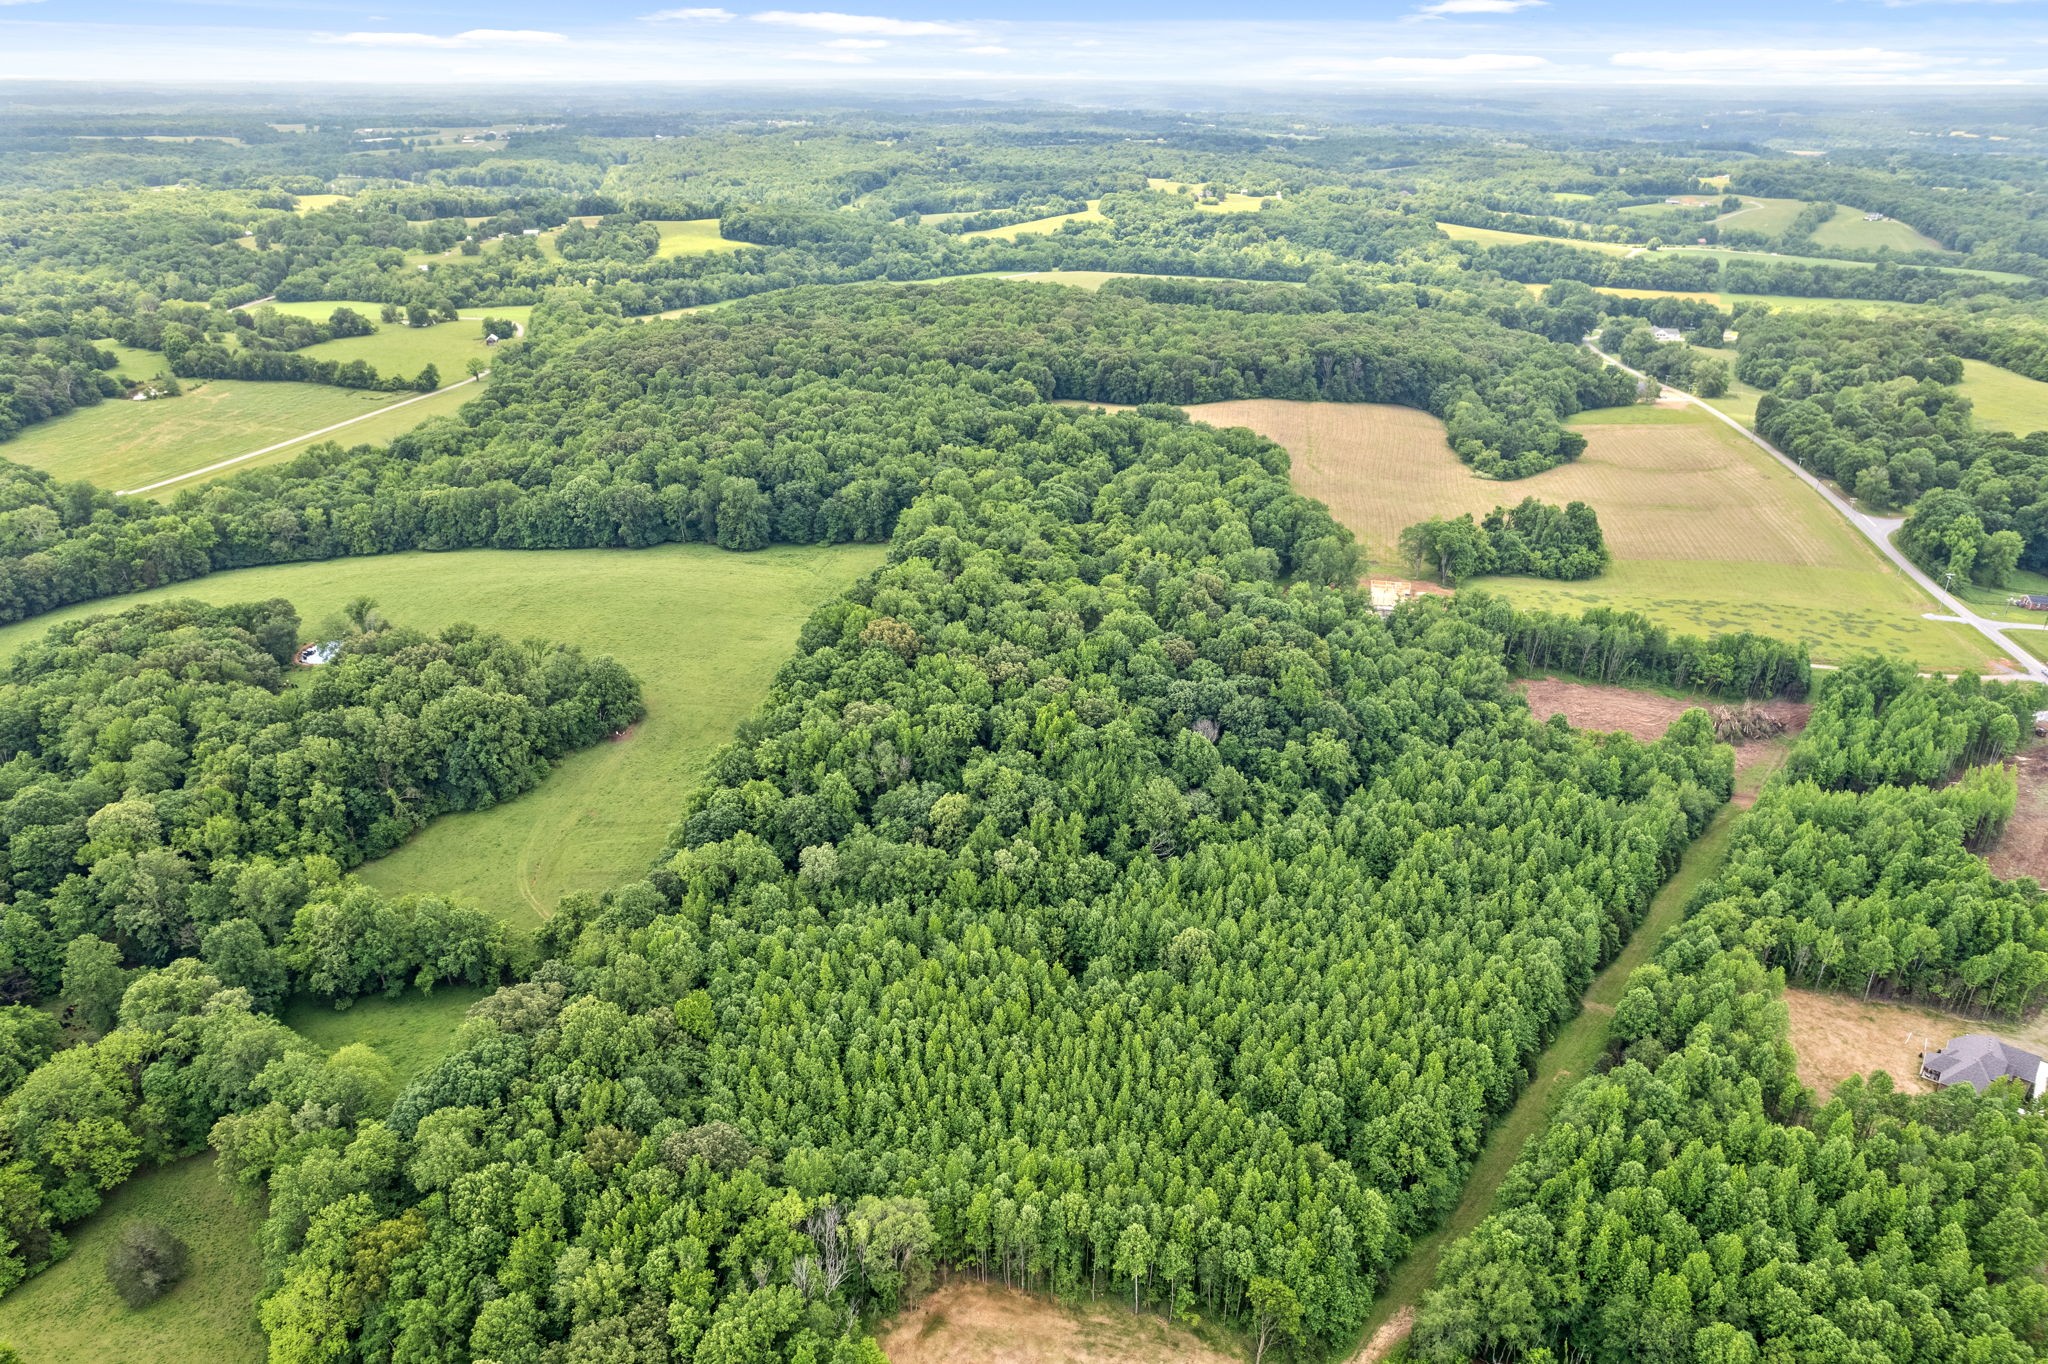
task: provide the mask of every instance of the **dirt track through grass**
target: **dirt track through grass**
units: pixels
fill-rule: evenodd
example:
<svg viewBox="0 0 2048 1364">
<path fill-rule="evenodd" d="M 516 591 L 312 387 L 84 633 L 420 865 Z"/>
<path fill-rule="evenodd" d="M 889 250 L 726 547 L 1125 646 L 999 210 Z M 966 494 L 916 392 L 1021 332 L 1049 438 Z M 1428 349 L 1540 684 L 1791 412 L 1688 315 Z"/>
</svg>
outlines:
<svg viewBox="0 0 2048 1364">
<path fill-rule="evenodd" d="M 1541 1131 L 1555 1103 L 1572 1083 L 1590 1073 L 1605 1049 L 1609 1021 L 1633 970 L 1646 962 L 1663 936 L 1681 920 L 1687 900 L 1723 864 L 1738 809 L 1725 805 L 1685 853 L 1675 873 L 1655 897 L 1643 921 L 1615 959 L 1597 975 L 1584 996 L 1582 1012 L 1564 1026 L 1535 1062 L 1533 1079 L 1507 1115 L 1494 1128 L 1482 1148 L 1456 1208 L 1438 1228 L 1417 1240 L 1376 1302 L 1353 1364 L 1385 1356 L 1370 1352 L 1388 1342 L 1374 1339 L 1385 1323 L 1418 1305 L 1433 1281 L 1442 1252 L 1451 1241 L 1476 1227 L 1491 1210 L 1497 1190 L 1529 1139 Z"/>
</svg>

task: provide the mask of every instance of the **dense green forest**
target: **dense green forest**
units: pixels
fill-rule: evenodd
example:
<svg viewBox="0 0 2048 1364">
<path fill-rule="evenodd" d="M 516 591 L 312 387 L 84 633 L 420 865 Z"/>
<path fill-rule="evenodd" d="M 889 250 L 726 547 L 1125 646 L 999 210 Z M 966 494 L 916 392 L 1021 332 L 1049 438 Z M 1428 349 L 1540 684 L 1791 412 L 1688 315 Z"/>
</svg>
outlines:
<svg viewBox="0 0 2048 1364">
<path fill-rule="evenodd" d="M 2017 129 L 1986 156 L 1929 155 L 1895 117 L 1727 107 L 1710 142 L 1687 108 L 1379 106 L 1199 118 L 1121 109 L 643 107 L 604 95 L 567 114 L 505 92 L 497 110 L 434 104 L 393 123 L 325 96 L 299 109 L 24 106 L 0 124 L 0 622 L 245 568 L 417 551 L 882 545 L 882 566 L 814 612 L 750 715 L 702 765 L 659 858 L 564 898 L 530 935 L 457 898 L 375 889 L 350 873 L 446 814 L 499 806 L 647 711 L 627 669 L 569 644 L 386 621 L 369 600 L 312 627 L 287 602 L 107 604 L 15 647 L 0 683 L 0 1293 L 64 1258 L 76 1225 L 133 1175 L 201 1150 L 260 1222 L 261 1320 L 274 1364 L 471 1360 L 505 1364 L 877 1364 L 876 1332 L 944 1275 L 1162 1316 L 1297 1361 L 1346 1355 L 1410 1253 L 1443 1223 L 1557 1035 L 1736 788 L 1735 755 L 1696 708 L 1654 742 L 1534 719 L 1513 679 L 1552 674 L 1734 702 L 1812 700 L 1812 715 L 1683 919 L 1621 995 L 1605 1053 L 1520 1154 L 1492 1216 L 1449 1246 L 1412 1342 L 1424 1359 L 2032 1361 L 2048 1339 L 2048 1129 L 2011 1089 L 1911 1097 L 1855 1080 L 1824 1102 L 1798 1084 L 1777 993 L 1786 983 L 2012 1021 L 2042 1005 L 2048 930 L 2039 886 L 1995 878 L 1979 855 L 2018 808 L 2009 769 L 2045 694 L 1872 657 L 1815 672 L 1805 641 L 1657 610 L 1565 606 L 1629 569 L 1600 427 L 1656 438 L 1655 386 L 1756 399 L 1756 430 L 1875 509 L 1905 516 L 1899 544 L 1934 572 L 1992 587 L 2048 565 L 2048 435 L 1991 430 L 1964 391 L 1969 361 L 2048 379 L 2038 137 Z M 331 440 L 138 496 L 3 458 L 91 418 L 174 412 L 209 394 L 434 389 L 442 327 L 502 338 L 470 400 L 378 441 Z M 1303 452 L 1182 409 L 1248 398 L 1409 408 L 1458 497 L 1414 512 L 1391 567 L 1294 482 Z M 441 1057 L 403 1085 L 369 1047 L 315 1048 L 281 1016 L 459 983 L 479 993 Z M 1490 574 L 1546 580 L 1374 610 L 1360 579 L 1390 567 L 1457 583 Z M 1928 236 L 1906 251 L 1827 233 L 1844 207 L 1893 216 Z M 156 365 L 185 395 L 124 409 Z M 330 663 L 293 666 L 307 638 L 339 646 Z"/>
</svg>

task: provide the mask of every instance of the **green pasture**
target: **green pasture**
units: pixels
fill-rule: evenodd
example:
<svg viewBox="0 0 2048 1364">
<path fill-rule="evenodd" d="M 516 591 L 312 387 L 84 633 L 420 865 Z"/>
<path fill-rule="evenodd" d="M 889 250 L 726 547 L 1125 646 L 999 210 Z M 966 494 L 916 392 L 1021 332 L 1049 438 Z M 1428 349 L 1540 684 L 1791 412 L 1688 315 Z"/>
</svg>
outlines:
<svg viewBox="0 0 2048 1364">
<path fill-rule="evenodd" d="M 656 252 L 657 259 L 746 249 L 747 244 L 725 240 L 720 233 L 720 220 L 715 218 L 692 220 L 656 220 L 655 225 L 660 233 L 660 244 Z"/>
<path fill-rule="evenodd" d="M 985 239 L 1014 240 L 1020 236 L 1048 234 L 1059 230 L 1069 223 L 1088 223 L 1109 221 L 1100 211 L 1099 200 L 1088 200 L 1086 209 L 1082 211 L 1039 218 L 1002 227 L 986 229 L 960 234 L 965 239 Z"/>
<path fill-rule="evenodd" d="M 399 1088 L 447 1054 L 467 1010 L 491 991 L 471 986 L 441 986 L 426 996 L 411 988 L 398 997 L 372 996 L 357 1000 L 342 1010 L 320 1000 L 302 997 L 289 1002 L 279 1015 L 283 1022 L 328 1054 L 348 1045 L 365 1044 L 391 1065 Z"/>
<path fill-rule="evenodd" d="M 1977 424 L 1988 429 L 2025 433 L 2048 429 L 2048 384 L 1979 360 L 1965 360 L 1962 392 L 1971 399 Z"/>
<path fill-rule="evenodd" d="M 1473 242 L 1485 246 L 1511 246 L 1542 242 L 1552 242 L 1611 255 L 1626 256 L 1638 248 L 1625 243 L 1590 241 L 1564 237 L 1554 237 L 1461 225 L 1438 221 L 1435 226 L 1453 240 Z"/>
<path fill-rule="evenodd" d="M 1813 239 L 1817 244 L 1838 249 L 1873 252 L 1882 249 L 1905 253 L 1946 251 L 1941 244 L 1904 223 L 1889 219 L 1866 221 L 1864 210 L 1839 205 L 1834 216 L 1814 232 Z"/>
<path fill-rule="evenodd" d="M 135 1176 L 110 1192 L 101 1210 L 66 1231 L 72 1243 L 69 1256 L 0 1298 L 0 1342 L 14 1346 L 25 1364 L 87 1364 L 148 1361 L 152 1364 L 262 1364 L 267 1346 L 255 1313 L 263 1281 L 257 1243 L 260 1209 L 236 1205 L 215 1173 L 212 1155 L 194 1156 Z M 131 1309 L 114 1293 L 104 1274 L 104 1259 L 121 1224 L 135 1218 L 163 1224 L 184 1241 L 191 1255 L 188 1276 L 161 1299 L 141 1309 Z"/>
<path fill-rule="evenodd" d="M 61 480 L 85 480 L 114 491 L 135 488 L 346 421 L 373 416 L 415 394 L 360 391 L 313 384 L 255 381 L 188 381 L 184 396 L 146 401 L 109 400 L 30 427 L 0 446 L 0 457 L 47 471 Z M 429 416 L 453 411 L 476 392 L 473 385 L 389 412 L 389 422 L 365 421 L 323 437 L 349 444 L 386 440 Z M 296 453 L 288 447 L 259 462 L 275 462 Z M 443 378 L 450 382 L 462 377 L 459 371 Z M 251 468 L 258 460 L 233 467 Z"/>
<path fill-rule="evenodd" d="M 286 597 L 312 629 L 354 597 L 368 595 L 391 620 L 432 630 L 465 621 L 518 638 L 547 638 L 614 655 L 642 681 L 649 716 L 626 736 L 568 756 L 538 789 L 493 810 L 443 817 L 395 853 L 359 869 L 366 880 L 390 892 L 431 892 L 462 897 L 518 925 L 534 924 L 567 891 L 600 889 L 641 874 L 659 852 L 683 801 L 710 754 L 756 706 L 810 611 L 882 562 L 877 546 L 783 547 L 740 555 L 696 544 L 638 550 L 416 553 L 243 570 L 57 612 L 0 630 L 0 656 L 61 620 L 116 610 L 139 601 L 190 596 L 214 602 Z"/>
</svg>

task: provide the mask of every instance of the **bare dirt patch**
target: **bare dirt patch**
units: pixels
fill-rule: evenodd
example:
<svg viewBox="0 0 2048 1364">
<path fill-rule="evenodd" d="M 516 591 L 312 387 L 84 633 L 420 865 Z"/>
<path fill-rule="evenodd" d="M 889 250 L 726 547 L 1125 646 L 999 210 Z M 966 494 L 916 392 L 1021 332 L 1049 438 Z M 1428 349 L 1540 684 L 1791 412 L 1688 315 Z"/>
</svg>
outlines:
<svg viewBox="0 0 2048 1364">
<path fill-rule="evenodd" d="M 2019 785 L 2015 812 L 1997 843 L 1988 851 L 1986 859 L 1993 873 L 2006 880 L 2026 875 L 2048 884 L 2048 746 L 2035 746 L 2020 753 L 2012 762 Z"/>
<path fill-rule="evenodd" d="M 1929 1093 L 1935 1087 L 1918 1076 L 1922 1051 L 1937 1050 L 1958 1034 L 1985 1030 L 1983 1025 L 1915 1006 L 1863 1001 L 1852 996 L 1788 988 L 1783 995 L 1790 1017 L 1790 1036 L 1801 1081 L 1825 1097 L 1844 1079 L 1878 1070 L 1889 1071 L 1899 1091 Z"/>
<path fill-rule="evenodd" d="M 1218 1352 L 1190 1333 L 1152 1314 L 1138 1316 L 1106 1299 L 1096 1304 L 1064 1304 L 994 1286 L 965 1282 L 944 1285 L 890 1322 L 877 1338 L 891 1364 L 1165 1364 L 1187 1360 L 1191 1364 L 1228 1364 L 1235 1356 Z"/>
<path fill-rule="evenodd" d="M 1525 680 L 1516 684 L 1539 720 L 1561 713 L 1574 728 L 1626 732 L 1644 741 L 1655 741 L 1687 710 L 1701 705 L 1712 711 L 1727 710 L 1754 717 L 1766 723 L 1744 725 L 1747 732 L 1737 743 L 1741 748 L 1804 730 L 1812 708 L 1806 703 L 1776 700 L 1739 707 L 1723 707 L 1715 703 L 1673 697 L 1629 687 L 1572 681 L 1554 677 Z"/>
<path fill-rule="evenodd" d="M 1402 1308 L 1380 1326 L 1354 1359 L 1353 1364 L 1377 1364 L 1389 1358 L 1397 1346 L 1406 1341 L 1412 1329 L 1417 1309 L 1411 1305 Z"/>
</svg>

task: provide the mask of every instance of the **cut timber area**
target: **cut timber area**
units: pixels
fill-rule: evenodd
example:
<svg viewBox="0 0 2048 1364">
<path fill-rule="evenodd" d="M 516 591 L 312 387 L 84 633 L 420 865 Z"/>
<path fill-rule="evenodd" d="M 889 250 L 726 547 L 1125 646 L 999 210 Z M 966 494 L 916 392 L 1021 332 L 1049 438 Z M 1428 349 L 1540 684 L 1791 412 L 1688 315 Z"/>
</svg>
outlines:
<svg viewBox="0 0 2048 1364">
<path fill-rule="evenodd" d="M 876 1336 L 891 1364 L 1181 1364 L 1227 1364 L 1238 1356 L 1213 1349 L 1189 1332 L 1152 1313 L 1137 1315 L 1107 1296 L 1096 1303 L 1069 1304 L 997 1286 L 958 1281 L 941 1287 L 889 1322 Z"/>
</svg>

